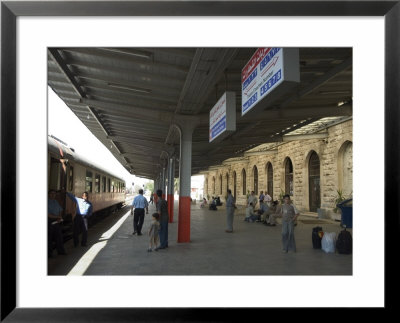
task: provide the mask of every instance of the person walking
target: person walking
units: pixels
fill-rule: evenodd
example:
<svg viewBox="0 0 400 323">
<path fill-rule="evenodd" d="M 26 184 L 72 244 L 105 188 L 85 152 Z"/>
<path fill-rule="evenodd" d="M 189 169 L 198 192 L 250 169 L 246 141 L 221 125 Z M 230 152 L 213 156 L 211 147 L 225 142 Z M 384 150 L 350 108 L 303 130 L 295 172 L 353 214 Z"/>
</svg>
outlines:
<svg viewBox="0 0 400 323">
<path fill-rule="evenodd" d="M 299 215 L 299 213 L 294 205 L 290 202 L 290 197 L 287 193 L 284 197 L 284 203 L 281 208 L 282 222 L 282 238 L 283 252 L 286 253 L 290 251 L 296 252 L 296 248 L 294 234 L 294 224 L 296 220 Z"/>
<path fill-rule="evenodd" d="M 226 200 L 226 204 L 227 224 L 227 228 L 224 232 L 231 233 L 233 232 L 233 227 L 234 211 L 236 207 L 233 195 L 232 194 L 230 189 L 227 190 L 228 195 Z"/>
<path fill-rule="evenodd" d="M 153 194 L 155 193 L 151 192 L 149 204 L 153 204 L 154 203 Z"/>
<path fill-rule="evenodd" d="M 133 226 L 134 230 L 132 234 L 134 235 L 136 234 L 139 236 L 143 234 L 141 232 L 143 224 L 145 215 L 144 211 L 146 208 L 146 212 L 148 215 L 148 203 L 147 199 L 143 196 L 143 189 L 139 189 L 139 195 L 136 196 L 133 201 L 131 207 L 131 214 L 133 214 L 134 215 L 133 220 Z"/>
<path fill-rule="evenodd" d="M 68 192 L 66 192 L 67 197 L 69 197 L 72 201 L 76 203 L 76 214 L 73 221 L 73 234 L 74 248 L 79 244 L 79 236 L 82 232 L 81 246 L 85 247 L 87 245 L 88 229 L 88 218 L 92 215 L 93 209 L 92 204 L 89 200 L 88 192 L 85 191 L 82 195 L 82 198 L 79 198 Z"/>
<path fill-rule="evenodd" d="M 162 191 L 160 188 L 157 192 L 158 199 L 157 206 L 157 211 L 159 215 L 160 227 L 159 235 L 160 239 L 160 244 L 156 249 L 156 250 L 168 248 L 168 226 L 169 218 L 167 201 L 163 198 L 162 197 Z"/>
</svg>

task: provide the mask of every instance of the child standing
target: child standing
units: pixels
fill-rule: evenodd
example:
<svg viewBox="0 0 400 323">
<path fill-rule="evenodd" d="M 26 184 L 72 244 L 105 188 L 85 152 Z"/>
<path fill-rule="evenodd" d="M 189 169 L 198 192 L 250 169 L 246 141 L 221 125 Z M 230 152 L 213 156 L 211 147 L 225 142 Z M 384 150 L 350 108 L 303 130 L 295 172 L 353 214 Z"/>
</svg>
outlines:
<svg viewBox="0 0 400 323">
<path fill-rule="evenodd" d="M 152 216 L 152 221 L 151 226 L 148 233 L 150 238 L 149 247 L 147 251 L 150 252 L 151 252 L 153 248 L 157 251 L 156 247 L 157 247 L 159 239 L 159 231 L 160 227 L 159 218 L 159 214 L 157 213 L 153 213 Z"/>
</svg>

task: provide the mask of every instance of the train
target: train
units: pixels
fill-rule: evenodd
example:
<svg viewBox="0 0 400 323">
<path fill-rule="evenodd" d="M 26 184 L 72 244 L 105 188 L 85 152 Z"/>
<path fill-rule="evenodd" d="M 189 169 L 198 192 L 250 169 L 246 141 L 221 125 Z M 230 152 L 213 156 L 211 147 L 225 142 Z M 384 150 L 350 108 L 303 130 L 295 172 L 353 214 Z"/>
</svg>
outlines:
<svg viewBox="0 0 400 323">
<path fill-rule="evenodd" d="M 55 190 L 57 193 L 56 198 L 63 209 L 63 230 L 64 240 L 68 240 L 72 235 L 72 221 L 75 215 L 75 207 L 71 200 L 65 197 L 65 192 L 69 192 L 80 198 L 83 192 L 88 192 L 89 200 L 93 206 L 93 216 L 89 218 L 89 226 L 93 224 L 103 217 L 123 207 L 126 199 L 126 187 L 125 180 L 94 162 L 86 156 L 76 153 L 75 150 L 60 139 L 52 135 L 48 135 L 48 190 Z"/>
</svg>

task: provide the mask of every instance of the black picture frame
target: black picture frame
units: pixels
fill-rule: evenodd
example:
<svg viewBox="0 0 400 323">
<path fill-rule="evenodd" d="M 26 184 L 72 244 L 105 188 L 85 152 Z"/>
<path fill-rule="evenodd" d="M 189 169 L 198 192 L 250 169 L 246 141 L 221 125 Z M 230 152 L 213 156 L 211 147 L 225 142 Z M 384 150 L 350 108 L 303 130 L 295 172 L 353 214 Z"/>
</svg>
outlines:
<svg viewBox="0 0 400 323">
<path fill-rule="evenodd" d="M 392 236 L 397 237 L 400 225 L 398 201 L 400 197 L 398 183 L 400 176 L 399 172 L 400 136 L 399 130 L 400 86 L 400 1 L 280 1 L 262 1 L 104 1 L 98 2 L 86 1 L 1 1 L 1 12 L 1 287 L 1 321 L 12 322 L 80 322 L 93 321 L 102 322 L 155 321 L 234 321 L 237 309 L 220 308 L 208 309 L 167 308 L 147 309 L 127 308 L 123 309 L 101 308 L 83 308 L 79 309 L 57 308 L 16 308 L 16 125 L 16 20 L 18 16 L 385 16 L 385 24 L 385 180 L 385 309 L 392 309 L 393 305 L 389 296 L 391 288 L 398 285 L 398 274 L 391 275 L 389 261 L 399 255 L 395 244 L 390 243 Z M 380 213 L 383 209 L 381 204 L 373 210 Z"/>
</svg>

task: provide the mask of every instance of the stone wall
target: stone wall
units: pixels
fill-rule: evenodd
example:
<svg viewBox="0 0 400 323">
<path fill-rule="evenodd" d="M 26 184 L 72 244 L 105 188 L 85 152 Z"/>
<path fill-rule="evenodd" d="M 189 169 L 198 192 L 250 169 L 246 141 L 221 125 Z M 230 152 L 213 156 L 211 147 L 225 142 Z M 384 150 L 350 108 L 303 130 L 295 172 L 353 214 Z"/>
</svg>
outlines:
<svg viewBox="0 0 400 323">
<path fill-rule="evenodd" d="M 321 139 L 311 139 L 281 143 L 275 152 L 262 155 L 252 156 L 245 162 L 239 162 L 225 166 L 205 174 L 204 191 L 205 196 L 220 196 L 223 201 L 226 194 L 227 183 L 226 176 L 230 176 L 228 185 L 234 194 L 234 175 L 236 171 L 236 200 L 238 205 L 246 205 L 246 193 L 254 189 L 254 166 L 258 171 L 258 195 L 261 190 L 265 192 L 267 188 L 267 164 L 271 162 L 273 169 L 273 199 L 279 199 L 281 192 L 285 190 L 285 162 L 289 157 L 293 166 L 293 193 L 292 200 L 301 212 L 306 212 L 310 211 L 309 192 L 309 159 L 314 150 L 320 159 L 320 189 L 321 209 L 330 214 L 335 205 L 334 201 L 337 195 L 337 190 L 342 190 L 347 195 L 352 194 L 352 120 L 327 128 L 329 138 Z M 246 174 L 246 183 L 245 194 L 243 194 L 243 169 Z M 215 192 L 213 188 L 213 178 L 215 178 Z M 222 174 L 222 195 L 220 177 Z"/>
</svg>

